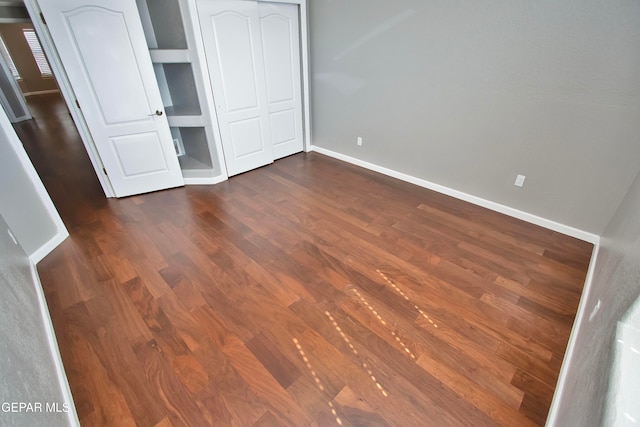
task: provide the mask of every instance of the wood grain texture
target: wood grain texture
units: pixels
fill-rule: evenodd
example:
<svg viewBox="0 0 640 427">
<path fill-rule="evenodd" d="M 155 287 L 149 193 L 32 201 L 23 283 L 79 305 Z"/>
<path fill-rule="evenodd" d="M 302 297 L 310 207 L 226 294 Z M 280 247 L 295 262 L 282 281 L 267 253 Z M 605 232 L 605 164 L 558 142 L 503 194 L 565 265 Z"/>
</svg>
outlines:
<svg viewBox="0 0 640 427">
<path fill-rule="evenodd" d="M 578 304 L 593 246 L 527 223 L 316 154 L 298 154 L 214 186 L 193 186 L 116 200 L 105 200 L 75 129 L 58 96 L 30 97 L 35 119 L 15 126 L 72 236 L 37 266 L 82 425 L 195 426 L 363 426 L 531 426 L 544 424 Z"/>
</svg>

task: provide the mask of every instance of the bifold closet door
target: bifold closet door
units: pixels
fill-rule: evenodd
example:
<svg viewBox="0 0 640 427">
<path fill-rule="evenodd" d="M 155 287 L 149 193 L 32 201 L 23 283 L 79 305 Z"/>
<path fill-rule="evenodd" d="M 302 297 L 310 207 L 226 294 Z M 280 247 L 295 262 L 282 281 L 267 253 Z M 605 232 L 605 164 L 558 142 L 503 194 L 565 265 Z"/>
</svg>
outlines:
<svg viewBox="0 0 640 427">
<path fill-rule="evenodd" d="M 269 130 L 268 113 L 258 10 L 254 1 L 199 1 L 197 6 L 216 109 L 228 175 L 235 175 L 270 163 L 274 160 Z"/>
<path fill-rule="evenodd" d="M 258 2 L 265 71 L 265 81 L 267 92 L 270 130 L 274 159 L 277 159 L 303 151 L 302 99 L 301 90 L 299 21 L 298 12 L 298 5 L 283 3 L 266 3 Z"/>
<path fill-rule="evenodd" d="M 229 177 L 270 163 L 275 159 L 302 151 L 302 128 L 298 18 L 297 6 L 286 4 L 267 4 L 249 1 L 224 0 L 220 1 L 198 0 L 197 7 L 216 108 L 227 170 Z"/>
</svg>

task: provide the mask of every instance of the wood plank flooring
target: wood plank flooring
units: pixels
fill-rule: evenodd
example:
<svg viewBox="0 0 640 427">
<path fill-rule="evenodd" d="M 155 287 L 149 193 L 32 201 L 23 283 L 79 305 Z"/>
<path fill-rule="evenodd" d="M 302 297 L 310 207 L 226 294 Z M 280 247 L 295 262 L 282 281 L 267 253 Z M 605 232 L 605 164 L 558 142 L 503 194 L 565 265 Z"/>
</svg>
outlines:
<svg viewBox="0 0 640 427">
<path fill-rule="evenodd" d="M 116 200 L 105 200 L 71 121 L 55 96 L 29 100 L 37 120 L 15 126 L 72 235 L 38 266 L 79 417 L 84 426 L 144 426 L 531 426 L 544 424 L 581 293 L 592 245 L 316 154 L 296 155 L 214 186 L 193 186 Z"/>
</svg>

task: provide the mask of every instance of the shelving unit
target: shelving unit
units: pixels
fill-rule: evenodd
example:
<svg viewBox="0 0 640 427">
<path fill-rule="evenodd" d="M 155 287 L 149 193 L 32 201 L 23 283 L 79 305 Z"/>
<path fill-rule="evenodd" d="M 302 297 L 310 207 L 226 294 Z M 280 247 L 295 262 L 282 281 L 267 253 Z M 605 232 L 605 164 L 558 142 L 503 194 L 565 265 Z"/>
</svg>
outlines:
<svg viewBox="0 0 640 427">
<path fill-rule="evenodd" d="M 214 184 L 227 178 L 223 170 L 221 149 L 217 146 L 210 112 L 205 101 L 205 86 L 197 53 L 195 49 L 195 41 L 186 0 L 136 0 L 148 45 L 162 99 L 184 178 L 186 184 Z"/>
<path fill-rule="evenodd" d="M 201 116 L 202 113 L 199 101 L 198 92 L 190 63 L 161 63 L 159 64 L 154 64 L 154 68 L 160 89 L 167 116 Z"/>
</svg>

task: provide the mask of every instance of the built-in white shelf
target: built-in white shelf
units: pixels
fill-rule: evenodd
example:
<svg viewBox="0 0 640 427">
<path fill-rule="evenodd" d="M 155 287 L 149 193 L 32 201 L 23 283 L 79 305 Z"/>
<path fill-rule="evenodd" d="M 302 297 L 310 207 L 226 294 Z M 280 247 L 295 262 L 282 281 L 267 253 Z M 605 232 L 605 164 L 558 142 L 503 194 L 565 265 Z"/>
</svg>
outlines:
<svg viewBox="0 0 640 427">
<path fill-rule="evenodd" d="M 211 169 L 211 167 L 192 157 L 188 155 L 183 155 L 178 157 L 182 170 L 187 170 L 191 171 L 198 170 L 205 170 L 207 171 Z"/>
<path fill-rule="evenodd" d="M 192 60 L 191 55 L 191 51 L 187 49 L 150 49 L 149 52 L 153 63 L 190 63 Z"/>
<path fill-rule="evenodd" d="M 214 115 L 209 112 L 205 94 L 206 86 L 200 63 L 205 58 L 199 58 L 188 0 L 136 0 L 163 103 L 164 109 L 174 142 L 179 148 L 177 155 L 186 184 L 212 184 L 227 179 L 223 172 L 222 160 L 218 154 L 222 150 L 216 145 L 211 118 Z"/>
<path fill-rule="evenodd" d="M 175 115 L 174 111 L 170 110 L 174 107 L 165 108 L 169 125 L 171 127 L 201 127 L 206 125 L 206 119 L 201 115 Z"/>
</svg>

